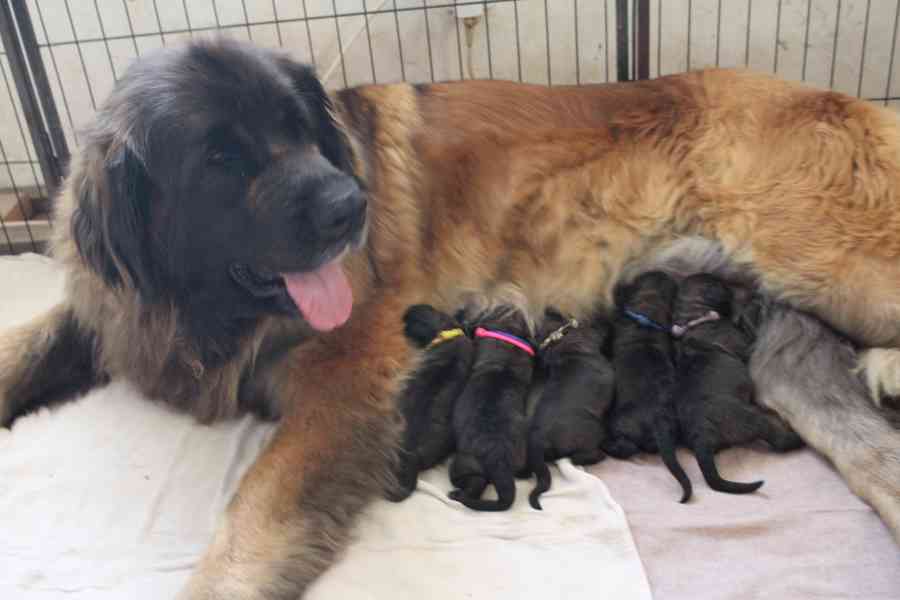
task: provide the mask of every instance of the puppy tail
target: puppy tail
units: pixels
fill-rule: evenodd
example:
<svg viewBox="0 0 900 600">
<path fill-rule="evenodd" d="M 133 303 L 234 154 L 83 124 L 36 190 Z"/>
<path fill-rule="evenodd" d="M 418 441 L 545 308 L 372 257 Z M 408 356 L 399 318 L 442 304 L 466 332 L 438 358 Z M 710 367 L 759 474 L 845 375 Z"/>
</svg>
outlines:
<svg viewBox="0 0 900 600">
<path fill-rule="evenodd" d="M 537 481 L 536 485 L 529 495 L 529 502 L 532 507 L 537 510 L 543 510 L 539 500 L 542 494 L 551 488 L 552 477 L 545 459 L 543 438 L 538 431 L 533 431 L 529 439 L 528 456 L 528 467 L 535 474 Z"/>
<path fill-rule="evenodd" d="M 695 454 L 703 476 L 710 488 L 717 491 L 733 494 L 746 494 L 755 492 L 763 485 L 764 481 L 759 481 L 747 483 L 736 482 L 723 479 L 718 472 L 714 459 L 714 453 L 708 448 L 703 445 L 695 449 Z"/>
<path fill-rule="evenodd" d="M 663 461 L 670 472 L 681 485 L 682 491 L 681 503 L 685 503 L 692 497 L 692 484 L 686 473 L 678 461 L 676 453 L 676 433 L 674 424 L 665 418 L 658 419 L 654 428 L 654 432 L 657 444 Z"/>
</svg>

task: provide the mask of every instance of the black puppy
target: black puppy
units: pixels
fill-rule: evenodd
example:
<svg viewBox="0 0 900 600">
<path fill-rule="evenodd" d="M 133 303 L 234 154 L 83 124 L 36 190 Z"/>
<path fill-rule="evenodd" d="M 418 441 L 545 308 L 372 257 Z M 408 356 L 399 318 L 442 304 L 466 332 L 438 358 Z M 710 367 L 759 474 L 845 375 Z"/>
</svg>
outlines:
<svg viewBox="0 0 900 600">
<path fill-rule="evenodd" d="M 526 445 L 527 431 L 526 400 L 533 372 L 535 355 L 527 322 L 520 312 L 510 307 L 500 307 L 476 319 L 474 325 L 475 356 L 468 381 L 454 408 L 452 421 L 457 450 L 450 469 L 451 482 L 456 488 L 449 497 L 475 510 L 498 511 L 509 509 L 515 498 L 515 475 L 523 471 L 526 465 Z M 498 496 L 497 500 L 480 499 L 488 483 L 494 483 Z"/>
<path fill-rule="evenodd" d="M 570 456 L 575 465 L 593 464 L 605 457 L 599 446 L 606 436 L 605 416 L 613 401 L 615 380 L 612 366 L 602 352 L 609 333 L 609 323 L 598 318 L 592 323 L 580 323 L 551 310 L 547 312 L 539 333 L 540 366 L 545 378 L 544 387 L 530 426 L 528 445 L 528 469 L 537 476 L 537 485 L 528 497 L 531 507 L 541 510 L 539 496 L 551 487 L 551 475 L 546 461 Z"/>
<path fill-rule="evenodd" d="M 405 420 L 405 429 L 396 474 L 398 488 L 387 495 L 391 501 L 402 501 L 414 491 L 419 472 L 431 468 L 453 453 L 454 443 L 451 421 L 454 402 L 465 386 L 474 353 L 472 341 L 465 333 L 457 319 L 426 305 L 413 305 L 404 314 L 405 334 L 418 348 L 426 348 L 420 364 L 407 382 L 398 400 L 398 408 Z"/>
<path fill-rule="evenodd" d="M 619 285 L 614 292 L 619 311 L 614 320 L 613 362 L 616 380 L 616 402 L 609 418 L 609 437 L 601 447 L 608 454 L 617 458 L 628 458 L 642 451 L 650 453 L 659 452 L 668 469 L 679 482 L 683 491 L 681 502 L 685 502 L 693 492 L 690 481 L 676 459 L 677 423 L 672 399 L 676 378 L 671 338 L 672 310 L 678 287 L 674 279 L 659 270 L 640 274 L 631 284 Z"/>
<path fill-rule="evenodd" d="M 703 475 L 710 488 L 723 492 L 738 494 L 754 492 L 762 485 L 762 481 L 743 483 L 725 480 L 719 474 L 714 461 L 715 452 L 762 439 L 777 451 L 787 451 L 803 446 L 800 437 L 775 415 L 752 402 L 754 388 L 747 365 L 752 349 L 752 338 L 732 322 L 733 292 L 724 282 L 709 274 L 696 274 L 682 281 L 675 305 L 673 335 L 680 340 L 677 359 L 679 379 L 675 394 L 675 404 L 681 442 L 694 452 Z M 752 313 L 752 305 L 744 314 Z"/>
</svg>

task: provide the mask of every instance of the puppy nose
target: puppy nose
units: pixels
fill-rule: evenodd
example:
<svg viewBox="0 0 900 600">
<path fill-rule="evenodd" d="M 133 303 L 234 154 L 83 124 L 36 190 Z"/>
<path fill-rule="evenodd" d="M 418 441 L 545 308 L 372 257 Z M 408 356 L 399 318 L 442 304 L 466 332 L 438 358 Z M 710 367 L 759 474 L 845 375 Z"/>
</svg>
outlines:
<svg viewBox="0 0 900 600">
<path fill-rule="evenodd" d="M 338 179 L 330 180 L 319 193 L 318 209 L 316 210 L 314 219 L 319 231 L 323 236 L 338 237 L 355 230 L 362 225 L 365 219 L 367 204 L 366 196 L 359 186 L 352 178 L 344 177 Z"/>
</svg>

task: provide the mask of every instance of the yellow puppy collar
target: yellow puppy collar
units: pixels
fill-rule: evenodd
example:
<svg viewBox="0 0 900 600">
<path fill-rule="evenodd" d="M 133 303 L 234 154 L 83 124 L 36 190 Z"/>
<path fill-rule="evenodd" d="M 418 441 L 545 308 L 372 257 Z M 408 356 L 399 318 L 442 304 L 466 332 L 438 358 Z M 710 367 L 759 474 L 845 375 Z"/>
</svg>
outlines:
<svg viewBox="0 0 900 600">
<path fill-rule="evenodd" d="M 454 328 L 440 331 L 428 345 L 426 349 L 429 349 L 451 339 L 464 335 L 464 332 L 462 328 Z"/>
</svg>

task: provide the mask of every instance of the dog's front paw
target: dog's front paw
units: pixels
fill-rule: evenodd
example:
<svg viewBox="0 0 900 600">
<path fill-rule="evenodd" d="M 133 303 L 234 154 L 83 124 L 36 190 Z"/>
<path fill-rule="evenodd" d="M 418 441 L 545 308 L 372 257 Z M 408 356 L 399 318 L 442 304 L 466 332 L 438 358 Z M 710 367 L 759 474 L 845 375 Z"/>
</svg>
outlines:
<svg viewBox="0 0 900 600">
<path fill-rule="evenodd" d="M 883 399 L 900 397 L 900 349 L 873 348 L 862 352 L 859 356 L 858 366 L 856 370 L 867 386 L 871 399 L 877 406 L 881 406 Z"/>
</svg>

